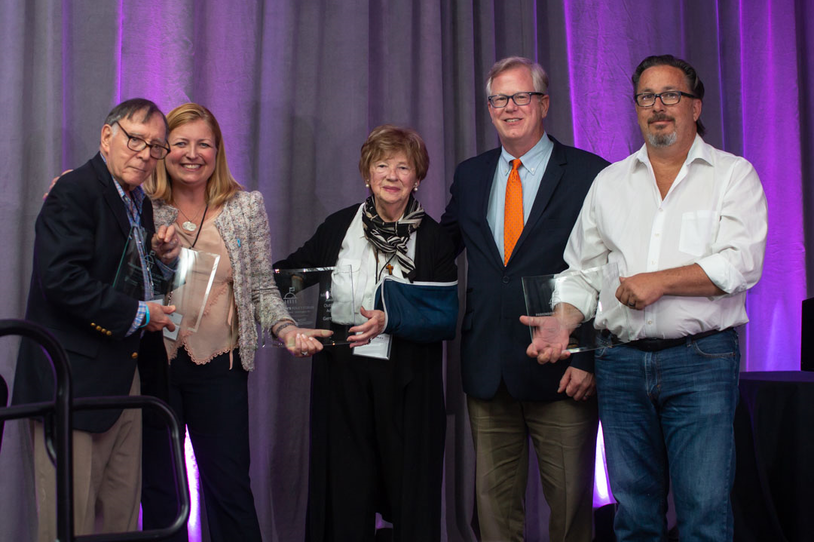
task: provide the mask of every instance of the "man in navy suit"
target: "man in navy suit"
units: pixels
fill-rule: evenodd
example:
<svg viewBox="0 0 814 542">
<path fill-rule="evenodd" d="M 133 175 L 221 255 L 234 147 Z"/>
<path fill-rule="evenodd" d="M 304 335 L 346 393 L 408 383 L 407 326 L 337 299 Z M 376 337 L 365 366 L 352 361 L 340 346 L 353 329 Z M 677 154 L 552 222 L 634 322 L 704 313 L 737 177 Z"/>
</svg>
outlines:
<svg viewBox="0 0 814 542">
<path fill-rule="evenodd" d="M 593 178 L 609 163 L 597 156 L 562 144 L 546 134 L 543 123 L 549 108 L 548 77 L 540 65 L 524 58 L 510 57 L 497 62 L 491 69 L 486 84 L 489 112 L 502 146 L 465 161 L 456 168 L 450 201 L 441 220 L 460 252 L 466 247 L 468 267 L 465 313 L 462 326 L 461 365 L 476 455 L 476 500 L 482 541 L 523 541 L 529 435 L 537 455 L 545 497 L 551 509 L 550 539 L 560 541 L 591 541 L 593 473 L 597 420 L 592 354 L 573 355 L 567 363 L 540 365 L 526 356 L 530 330 L 519 322 L 519 316 L 526 314 L 521 277 L 558 273 L 566 268 L 562 253 Z M 507 186 L 522 184 L 522 194 L 507 197 Z M 511 216 L 522 216 L 522 224 L 508 222 Z M 515 202 L 507 213 L 507 201 Z"/>
<path fill-rule="evenodd" d="M 52 187 L 37 219 L 33 268 L 25 318 L 46 327 L 66 349 L 72 374 L 74 398 L 140 394 L 140 381 L 137 367 L 140 342 L 174 325 L 168 317 L 174 309 L 150 301 L 145 284 L 138 300 L 112 287 L 131 228 L 138 226 L 153 234 L 144 239 L 148 246 L 136 243 L 142 270 L 147 277 L 153 254 L 166 263 L 173 263 L 180 250 L 174 228 L 162 227 L 155 235 L 151 203 L 140 187 L 168 152 L 166 118 L 153 102 L 134 98 L 118 105 L 109 113 L 101 130 L 100 152 L 84 165 L 65 175 Z M 137 525 L 141 478 L 141 416 L 139 410 L 78 411 L 73 418 L 74 474 L 74 534 L 136 530 Z M 29 340 L 21 341 L 14 386 L 14 402 L 18 404 L 53 400 L 54 381 L 50 363 L 40 348 Z M 56 538 L 54 469 L 45 450 L 43 421 L 32 421 L 38 513 L 38 540 L 51 542 Z"/>
</svg>

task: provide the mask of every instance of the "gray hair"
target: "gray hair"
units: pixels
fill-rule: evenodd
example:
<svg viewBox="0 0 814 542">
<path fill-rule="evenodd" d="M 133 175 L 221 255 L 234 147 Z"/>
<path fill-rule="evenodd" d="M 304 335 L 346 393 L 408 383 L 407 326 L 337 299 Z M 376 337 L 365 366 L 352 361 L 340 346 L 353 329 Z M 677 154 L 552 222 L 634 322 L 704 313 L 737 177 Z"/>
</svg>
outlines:
<svg viewBox="0 0 814 542">
<path fill-rule="evenodd" d="M 105 124 L 113 127 L 114 123 L 124 118 L 142 123 L 148 122 L 151 117 L 156 114 L 160 115 L 165 127 L 165 140 L 169 133 L 169 129 L 165 115 L 155 103 L 149 100 L 142 98 L 134 98 L 125 101 L 117 105 L 110 111 L 105 119 Z M 139 119 L 134 119 L 135 116 L 142 112 L 145 114 Z"/>
<path fill-rule="evenodd" d="M 525 57 L 513 56 L 498 61 L 492 66 L 487 77 L 486 88 L 487 96 L 491 95 L 491 84 L 495 77 L 508 70 L 519 67 L 525 67 L 530 70 L 534 87 L 534 91 L 547 94 L 549 79 L 547 74 L 541 65 Z"/>
</svg>

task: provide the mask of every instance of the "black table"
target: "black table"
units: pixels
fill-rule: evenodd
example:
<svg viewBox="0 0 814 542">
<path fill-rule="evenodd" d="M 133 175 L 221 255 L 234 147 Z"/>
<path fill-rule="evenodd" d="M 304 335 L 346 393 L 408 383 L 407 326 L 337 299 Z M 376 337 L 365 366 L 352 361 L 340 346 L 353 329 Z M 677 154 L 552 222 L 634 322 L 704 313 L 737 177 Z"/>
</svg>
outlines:
<svg viewBox="0 0 814 542">
<path fill-rule="evenodd" d="M 794 371 L 740 373 L 740 403 L 737 410 L 734 424 L 737 455 L 737 468 L 732 500 L 735 523 L 735 540 L 746 542 L 795 542 L 814 541 L 814 373 Z"/>
</svg>

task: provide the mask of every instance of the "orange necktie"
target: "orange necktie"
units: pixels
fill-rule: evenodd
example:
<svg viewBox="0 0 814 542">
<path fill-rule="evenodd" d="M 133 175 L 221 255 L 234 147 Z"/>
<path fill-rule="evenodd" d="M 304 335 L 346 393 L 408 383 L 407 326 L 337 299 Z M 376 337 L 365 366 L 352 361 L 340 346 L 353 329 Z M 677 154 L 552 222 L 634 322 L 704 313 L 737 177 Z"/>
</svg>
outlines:
<svg viewBox="0 0 814 542">
<path fill-rule="evenodd" d="M 509 175 L 506 190 L 504 212 L 504 265 L 507 265 L 513 250 L 522 232 L 524 221 L 523 204 L 522 183 L 519 175 L 518 168 L 522 165 L 520 159 L 516 159 L 512 161 L 512 169 Z"/>
</svg>

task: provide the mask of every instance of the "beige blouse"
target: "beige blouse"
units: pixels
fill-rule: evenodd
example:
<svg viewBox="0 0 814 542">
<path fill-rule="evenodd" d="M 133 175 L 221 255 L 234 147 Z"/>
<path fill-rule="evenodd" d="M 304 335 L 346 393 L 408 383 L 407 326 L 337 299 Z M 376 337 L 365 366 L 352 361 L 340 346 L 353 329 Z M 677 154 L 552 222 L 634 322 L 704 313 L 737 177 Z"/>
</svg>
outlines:
<svg viewBox="0 0 814 542">
<path fill-rule="evenodd" d="M 165 345 L 170 361 L 176 358 L 178 349 L 183 346 L 195 364 L 206 364 L 219 355 L 233 351 L 238 343 L 238 332 L 236 323 L 232 268 L 226 247 L 214 223 L 219 213 L 209 212 L 196 242 L 197 230 L 189 233 L 178 225 L 175 225 L 183 247 L 190 248 L 195 241 L 195 250 L 220 255 L 220 259 L 206 304 L 196 332 L 191 332 L 189 326 L 194 320 L 199 307 L 183 306 L 183 300 L 171 300 L 170 304 L 176 304 L 176 312 L 184 315 L 177 340 L 165 339 Z M 198 283 L 189 286 L 204 288 L 209 277 L 199 276 L 194 278 Z M 230 354 L 230 369 L 233 361 Z"/>
</svg>

